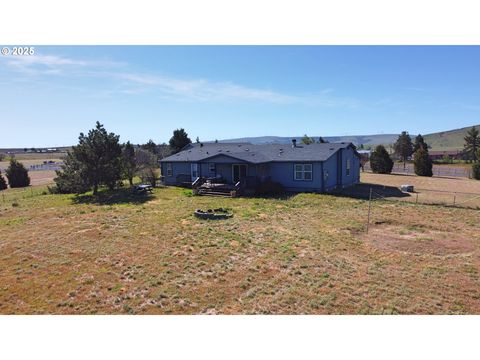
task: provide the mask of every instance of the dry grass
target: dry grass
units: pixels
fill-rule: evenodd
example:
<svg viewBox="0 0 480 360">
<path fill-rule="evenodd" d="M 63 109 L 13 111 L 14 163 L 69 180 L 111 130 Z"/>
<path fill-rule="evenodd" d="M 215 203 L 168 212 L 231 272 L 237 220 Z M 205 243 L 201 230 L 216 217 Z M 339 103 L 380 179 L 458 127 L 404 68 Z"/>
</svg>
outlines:
<svg viewBox="0 0 480 360">
<path fill-rule="evenodd" d="M 156 189 L 151 198 L 134 197 L 122 194 L 96 201 L 88 197 L 77 198 L 65 195 L 41 195 L 19 200 L 15 207 L 8 203 L 0 204 L 0 313 L 35 314 L 49 313 L 108 314 L 124 313 L 147 314 L 353 314 L 416 313 L 421 314 L 480 313 L 480 226 L 479 211 L 389 202 L 375 203 L 372 218 L 375 223 L 368 238 L 363 232 L 367 206 L 365 201 L 324 195 L 303 194 L 284 199 L 264 199 L 192 197 L 188 191 L 175 188 Z M 193 209 L 225 207 L 233 211 L 234 219 L 218 222 L 202 221 L 193 217 Z"/>
<path fill-rule="evenodd" d="M 395 187 L 398 188 L 402 185 L 406 184 L 415 185 L 415 193 L 408 197 L 398 198 L 403 201 L 416 201 L 417 193 L 419 203 L 453 205 L 455 200 L 456 205 L 476 208 L 480 208 L 480 181 L 471 179 L 461 178 L 433 177 L 421 177 L 413 175 L 402 175 L 392 174 L 388 175 L 368 173 L 361 173 L 361 183 Z"/>
</svg>

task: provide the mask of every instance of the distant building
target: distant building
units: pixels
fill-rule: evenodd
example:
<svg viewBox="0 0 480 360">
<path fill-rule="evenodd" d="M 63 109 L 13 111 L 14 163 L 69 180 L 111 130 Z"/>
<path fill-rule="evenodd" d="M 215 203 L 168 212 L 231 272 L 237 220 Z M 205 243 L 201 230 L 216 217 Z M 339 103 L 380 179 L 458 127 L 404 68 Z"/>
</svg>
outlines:
<svg viewBox="0 0 480 360">
<path fill-rule="evenodd" d="M 445 150 L 441 151 L 429 151 L 429 156 L 431 160 L 440 160 L 446 157 L 447 157 L 453 160 L 459 160 L 463 159 L 463 152 L 459 150 Z"/>
</svg>

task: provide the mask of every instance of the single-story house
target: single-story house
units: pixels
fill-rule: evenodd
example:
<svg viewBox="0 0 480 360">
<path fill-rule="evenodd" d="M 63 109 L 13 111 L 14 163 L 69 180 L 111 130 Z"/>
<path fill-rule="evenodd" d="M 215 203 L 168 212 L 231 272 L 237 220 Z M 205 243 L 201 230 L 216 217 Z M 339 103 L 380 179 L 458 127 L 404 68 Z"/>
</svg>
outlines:
<svg viewBox="0 0 480 360">
<path fill-rule="evenodd" d="M 261 182 L 270 180 L 281 184 L 285 190 L 296 192 L 327 192 L 333 189 L 347 187 L 358 183 L 360 178 L 360 157 L 353 144 L 349 143 L 316 143 L 308 145 L 297 145 L 296 141 L 292 139 L 292 144 L 264 144 L 236 143 L 210 143 L 190 144 L 178 153 L 160 160 L 163 179 L 166 185 L 181 185 L 187 182 L 193 182 L 199 178 L 222 178 L 226 184 L 235 184 L 245 179 L 254 179 Z"/>
</svg>

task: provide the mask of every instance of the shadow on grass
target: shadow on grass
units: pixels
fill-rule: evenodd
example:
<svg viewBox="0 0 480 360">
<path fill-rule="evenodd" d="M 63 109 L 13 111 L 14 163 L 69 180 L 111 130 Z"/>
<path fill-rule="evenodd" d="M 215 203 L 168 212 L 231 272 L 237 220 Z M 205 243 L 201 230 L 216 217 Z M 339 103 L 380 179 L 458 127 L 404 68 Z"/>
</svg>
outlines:
<svg viewBox="0 0 480 360">
<path fill-rule="evenodd" d="M 154 196 L 151 194 L 140 194 L 136 193 L 130 188 L 124 188 L 126 189 L 108 190 L 102 190 L 95 196 L 91 194 L 85 194 L 77 195 L 71 200 L 75 204 L 90 204 L 103 205 L 126 204 L 142 204 L 154 199 Z"/>
<path fill-rule="evenodd" d="M 410 197 L 412 194 L 403 192 L 397 187 L 380 185 L 379 184 L 361 183 L 348 188 L 336 190 L 331 193 L 333 195 L 353 198 L 360 199 L 364 199 L 368 200 L 370 196 L 370 189 L 372 189 L 372 198 L 376 198 L 375 199 L 383 197 L 390 198 L 403 198 Z"/>
</svg>

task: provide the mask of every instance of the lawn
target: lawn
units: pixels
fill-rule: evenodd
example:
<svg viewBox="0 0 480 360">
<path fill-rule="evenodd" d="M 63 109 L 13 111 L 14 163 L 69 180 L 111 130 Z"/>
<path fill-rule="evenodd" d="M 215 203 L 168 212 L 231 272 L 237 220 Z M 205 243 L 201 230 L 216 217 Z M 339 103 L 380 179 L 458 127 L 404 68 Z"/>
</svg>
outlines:
<svg viewBox="0 0 480 360">
<path fill-rule="evenodd" d="M 95 199 L 89 196 L 55 195 L 37 195 L 18 199 L 13 207 L 9 201 L 0 204 L 0 313 L 7 314 L 334 314 L 480 314 L 480 214 L 477 210 L 418 205 L 400 202 L 375 202 L 372 209 L 372 225 L 368 235 L 364 232 L 368 203 L 362 200 L 314 194 L 301 194 L 281 199 L 193 197 L 187 189 L 159 188 L 149 197 L 134 196 L 125 191 Z M 225 221 L 201 221 L 193 216 L 193 210 L 219 207 L 231 209 L 235 217 Z"/>
</svg>

